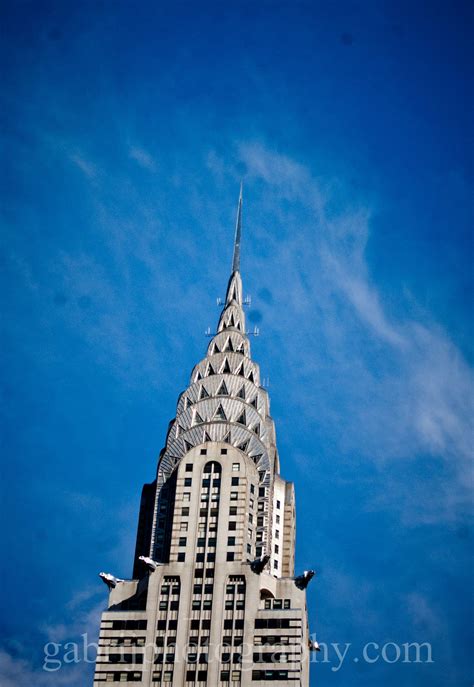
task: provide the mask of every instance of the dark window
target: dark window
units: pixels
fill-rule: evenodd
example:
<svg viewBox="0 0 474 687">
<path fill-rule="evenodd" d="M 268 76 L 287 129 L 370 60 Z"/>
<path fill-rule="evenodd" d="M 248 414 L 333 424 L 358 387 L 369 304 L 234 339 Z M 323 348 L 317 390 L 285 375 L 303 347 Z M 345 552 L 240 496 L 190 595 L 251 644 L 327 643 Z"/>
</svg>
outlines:
<svg viewBox="0 0 474 687">
<path fill-rule="evenodd" d="M 207 561 L 210 562 L 214 562 L 215 560 L 215 552 L 210 552 L 208 553 L 207 554 Z"/>
<path fill-rule="evenodd" d="M 192 472 L 193 470 L 193 464 L 187 463 L 185 469 L 186 472 Z"/>
<path fill-rule="evenodd" d="M 206 577 L 213 578 L 214 578 L 214 569 L 212 568 L 207 568 L 206 571 Z"/>
<path fill-rule="evenodd" d="M 189 507 L 183 507 L 181 510 L 181 515 L 184 516 L 189 516 Z"/>
<path fill-rule="evenodd" d="M 199 629 L 199 620 L 197 619 L 192 619 L 190 624 L 190 628 L 194 630 Z"/>
<path fill-rule="evenodd" d="M 232 619 L 225 619 L 224 622 L 224 629 L 232 629 Z"/>
<path fill-rule="evenodd" d="M 194 682 L 196 677 L 196 671 L 191 670 L 187 670 L 189 671 L 186 671 L 186 681 L 189 681 Z"/>
<path fill-rule="evenodd" d="M 236 522 L 234 521 L 230 521 L 228 524 L 228 529 L 231 531 L 235 531 L 236 529 Z"/>
<path fill-rule="evenodd" d="M 250 487 L 250 491 L 253 495 L 255 491 L 255 487 L 254 484 L 251 484 Z"/>
<path fill-rule="evenodd" d="M 204 553 L 197 553 L 196 556 L 196 562 L 204 562 Z"/>
<path fill-rule="evenodd" d="M 232 477 L 231 480 L 231 485 L 234 486 L 238 486 L 239 484 L 239 477 Z"/>
<path fill-rule="evenodd" d="M 221 671 L 220 676 L 220 680 L 223 681 L 229 681 L 230 677 L 230 671 Z"/>
<path fill-rule="evenodd" d="M 203 448 L 200 449 L 200 454 L 203 455 L 207 455 L 207 449 Z"/>
<path fill-rule="evenodd" d="M 207 671 L 201 671 L 198 671 L 197 676 L 198 683 L 200 681 L 206 682 L 204 681 L 207 681 Z"/>
<path fill-rule="evenodd" d="M 195 578 L 203 578 L 204 574 L 204 573 L 203 569 L 196 569 L 194 575 Z"/>
<path fill-rule="evenodd" d="M 230 546 L 234 546 L 235 544 L 235 540 L 236 540 L 235 536 L 230 536 L 229 538 L 228 536 L 227 545 Z"/>
<path fill-rule="evenodd" d="M 201 625 L 202 629 L 210 629 L 211 624 L 211 620 L 209 619 L 204 619 L 203 621 L 202 619 Z"/>
<path fill-rule="evenodd" d="M 221 453 L 222 455 L 226 455 L 228 451 L 226 448 L 222 448 L 224 449 L 221 449 Z"/>
<path fill-rule="evenodd" d="M 235 506 L 231 506 L 229 509 L 229 515 L 237 515 L 237 507 Z"/>
<path fill-rule="evenodd" d="M 187 538 L 185 537 L 180 537 L 179 540 L 179 546 L 186 546 L 187 542 Z"/>
<path fill-rule="evenodd" d="M 207 594 L 212 594 L 213 592 L 213 584 L 205 584 L 204 589 L 204 593 Z"/>
<path fill-rule="evenodd" d="M 235 554 L 234 553 L 234 552 L 227 552 L 226 560 L 229 561 L 234 561 Z"/>
<path fill-rule="evenodd" d="M 176 630 L 177 628 L 177 620 L 169 620 L 168 625 L 168 630 Z"/>
<path fill-rule="evenodd" d="M 194 584 L 193 588 L 193 592 L 194 594 L 198 594 L 202 593 L 202 584 Z"/>
<path fill-rule="evenodd" d="M 242 619 L 236 619 L 235 622 L 235 629 L 243 629 L 244 627 L 244 620 Z"/>
<path fill-rule="evenodd" d="M 184 481 L 184 486 L 187 487 L 191 487 L 192 485 L 192 478 L 185 478 Z"/>
<path fill-rule="evenodd" d="M 281 504 L 280 500 L 277 500 L 276 504 L 276 508 L 279 509 L 280 509 L 281 505 Z"/>
</svg>

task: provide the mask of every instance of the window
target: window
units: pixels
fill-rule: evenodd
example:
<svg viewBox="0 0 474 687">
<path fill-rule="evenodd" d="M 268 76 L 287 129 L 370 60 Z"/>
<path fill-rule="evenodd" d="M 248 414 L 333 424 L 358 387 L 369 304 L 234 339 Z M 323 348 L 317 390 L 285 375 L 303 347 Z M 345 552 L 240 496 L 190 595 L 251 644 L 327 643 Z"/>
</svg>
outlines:
<svg viewBox="0 0 474 687">
<path fill-rule="evenodd" d="M 207 555 L 206 560 L 209 562 L 214 562 L 215 560 L 215 552 L 208 552 Z"/>
<path fill-rule="evenodd" d="M 230 536 L 229 538 L 228 536 L 227 545 L 230 546 L 234 546 L 235 544 L 235 536 Z"/>
<path fill-rule="evenodd" d="M 187 463 L 185 467 L 185 471 L 188 472 L 192 472 L 193 470 L 193 464 L 191 463 Z"/>
<path fill-rule="evenodd" d="M 277 500 L 276 504 L 276 508 L 279 509 L 281 508 L 281 504 L 280 500 Z"/>
<path fill-rule="evenodd" d="M 276 560 L 274 560 L 274 566 L 273 564 L 274 569 L 278 569 L 278 561 Z"/>
<path fill-rule="evenodd" d="M 230 516 L 235 515 L 237 515 L 237 507 L 235 506 L 231 506 L 229 509 L 229 514 Z"/>
<path fill-rule="evenodd" d="M 290 607 L 290 599 L 285 599 L 284 602 L 284 607 L 285 609 L 289 609 Z"/>
<path fill-rule="evenodd" d="M 261 497 L 265 496 L 265 487 L 260 487 L 259 490 L 259 497 Z"/>
<path fill-rule="evenodd" d="M 184 486 L 187 487 L 191 487 L 192 485 L 192 478 L 187 477 L 187 478 L 184 479 Z"/>
<path fill-rule="evenodd" d="M 254 500 L 252 499 L 249 500 L 249 505 L 252 510 L 254 507 Z"/>
<path fill-rule="evenodd" d="M 213 592 L 213 584 L 205 584 L 204 587 L 204 594 L 212 594 Z"/>
<path fill-rule="evenodd" d="M 179 552 L 177 556 L 177 562 L 184 562 L 185 560 L 185 552 Z"/>
<path fill-rule="evenodd" d="M 221 452 L 220 450 L 221 455 L 226 455 L 228 451 L 227 448 L 221 448 Z"/>
<path fill-rule="evenodd" d="M 267 609 L 271 609 L 271 599 L 265 599 L 264 604 L 264 608 Z"/>
<path fill-rule="evenodd" d="M 233 463 L 232 466 L 232 471 L 240 471 L 240 463 Z"/>
<path fill-rule="evenodd" d="M 183 501 L 185 502 L 189 502 L 190 500 L 190 494 L 189 492 L 185 492 L 184 494 L 183 492 Z"/>
<path fill-rule="evenodd" d="M 240 681 L 241 677 L 241 675 L 240 671 L 232 671 L 231 676 L 231 680 L 234 681 Z"/>
<path fill-rule="evenodd" d="M 179 540 L 179 547 L 186 546 L 187 542 L 187 538 L 185 537 L 180 537 Z"/>
<path fill-rule="evenodd" d="M 212 607 L 212 600 L 204 600 L 202 604 L 203 611 L 204 610 L 210 610 Z"/>
<path fill-rule="evenodd" d="M 228 671 L 221 671 L 220 676 L 220 680 L 225 682 L 230 680 L 230 672 Z"/>
<path fill-rule="evenodd" d="M 200 451 L 200 455 L 207 455 L 207 449 L 203 448 L 201 448 Z"/>
<path fill-rule="evenodd" d="M 282 608 L 282 599 L 274 599 L 273 606 L 274 609 L 278 610 Z"/>
<path fill-rule="evenodd" d="M 181 510 L 181 515 L 184 516 L 189 516 L 189 507 L 183 507 Z"/>
<path fill-rule="evenodd" d="M 276 517 L 276 524 L 280 524 L 280 515 L 277 514 Z"/>
<path fill-rule="evenodd" d="M 231 485 L 234 486 L 238 486 L 239 484 L 239 477 L 232 477 L 231 481 Z"/>
<path fill-rule="evenodd" d="M 200 552 L 196 554 L 196 562 L 204 562 L 204 553 Z"/>
<path fill-rule="evenodd" d="M 248 528 L 248 537 L 251 538 L 252 538 L 252 529 L 250 528 Z"/>
<path fill-rule="evenodd" d="M 234 561 L 235 554 L 233 553 L 235 552 L 227 552 L 227 555 L 226 560 L 229 561 Z"/>
<path fill-rule="evenodd" d="M 249 544 L 247 544 L 247 553 L 251 554 L 251 545 Z"/>
<path fill-rule="evenodd" d="M 279 531 L 277 528 L 275 531 L 275 538 L 278 539 L 279 539 Z"/>
<path fill-rule="evenodd" d="M 238 498 L 238 492 L 234 491 L 231 491 L 230 494 L 230 499 L 231 501 L 239 499 Z"/>
<path fill-rule="evenodd" d="M 251 514 L 250 513 L 248 517 L 249 523 L 253 523 L 253 515 Z"/>
<path fill-rule="evenodd" d="M 231 521 L 228 523 L 228 527 L 229 531 L 235 531 L 236 529 L 236 523 L 235 521 Z"/>
<path fill-rule="evenodd" d="M 274 553 L 277 554 L 279 553 L 279 545 L 275 544 L 274 549 Z"/>
<path fill-rule="evenodd" d="M 202 592 L 202 588 L 203 588 L 202 584 L 194 584 L 193 587 L 193 594 L 201 594 Z"/>
</svg>

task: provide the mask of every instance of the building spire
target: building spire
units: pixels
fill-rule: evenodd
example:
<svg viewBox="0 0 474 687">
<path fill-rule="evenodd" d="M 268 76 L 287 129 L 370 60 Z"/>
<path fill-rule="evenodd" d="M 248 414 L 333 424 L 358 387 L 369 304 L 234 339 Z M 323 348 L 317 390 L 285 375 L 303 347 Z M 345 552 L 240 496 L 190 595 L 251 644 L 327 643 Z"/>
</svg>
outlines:
<svg viewBox="0 0 474 687">
<path fill-rule="evenodd" d="M 232 268 L 232 273 L 240 271 L 240 247 L 241 239 L 242 217 L 243 188 L 242 181 L 240 185 L 240 190 L 237 214 L 235 235 Z"/>
</svg>

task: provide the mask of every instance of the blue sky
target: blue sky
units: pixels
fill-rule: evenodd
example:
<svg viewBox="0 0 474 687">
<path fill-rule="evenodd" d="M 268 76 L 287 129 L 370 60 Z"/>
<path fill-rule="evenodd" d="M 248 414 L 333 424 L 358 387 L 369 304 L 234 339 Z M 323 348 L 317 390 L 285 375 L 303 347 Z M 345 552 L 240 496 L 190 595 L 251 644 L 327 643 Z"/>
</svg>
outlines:
<svg viewBox="0 0 474 687">
<path fill-rule="evenodd" d="M 351 656 L 337 672 L 332 663 L 313 666 L 312 685 L 451 687 L 472 684 L 471 636 L 472 524 L 472 201 L 471 10 L 464 2 L 236 2 L 232 3 L 18 2 L 3 3 L 1 138 L 4 162 L 2 176 L 2 453 L 3 586 L 0 667 L 1 686 L 88 685 L 90 667 L 80 662 L 48 674 L 41 670 L 44 642 L 73 640 L 88 630 L 94 638 L 107 592 L 96 575 L 102 569 L 126 577 L 131 571 L 140 488 L 151 479 L 179 393 L 206 347 L 205 329 L 217 322 L 216 297 L 223 296 L 231 262 L 233 225 L 240 178 L 245 181 L 242 265 L 245 292 L 253 295 L 248 320 L 262 329 L 251 350 L 269 384 L 283 474 L 296 484 L 298 529 L 297 566 L 319 570 L 309 590 L 310 627 L 320 641 L 353 644 Z M 431 642 L 434 664 L 373 663 L 352 660 L 368 642 Z"/>
</svg>

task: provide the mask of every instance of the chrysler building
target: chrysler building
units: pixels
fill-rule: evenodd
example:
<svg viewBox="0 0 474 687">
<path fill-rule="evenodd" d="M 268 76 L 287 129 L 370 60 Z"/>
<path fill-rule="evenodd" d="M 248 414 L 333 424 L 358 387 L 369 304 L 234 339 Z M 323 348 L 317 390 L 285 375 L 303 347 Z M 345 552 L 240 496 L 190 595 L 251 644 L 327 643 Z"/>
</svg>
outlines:
<svg viewBox="0 0 474 687">
<path fill-rule="evenodd" d="M 300 686 L 309 686 L 309 650 L 318 647 L 309 637 L 305 591 L 314 571 L 305 571 L 295 577 L 294 560 L 296 526 L 294 486 L 280 475 L 280 464 L 268 393 L 261 385 L 259 365 L 252 360 L 245 321 L 240 262 L 242 215 L 242 191 L 238 207 L 231 275 L 216 332 L 210 340 L 205 357 L 192 370 L 188 387 L 179 396 L 175 418 L 169 424 L 165 445 L 160 454 L 154 481 L 143 486 L 132 579 L 122 580 L 109 573 L 99 573 L 109 589 L 108 609 L 102 614 L 94 687 L 110 682 L 133 682 L 143 686 L 194 687 Z"/>
</svg>

